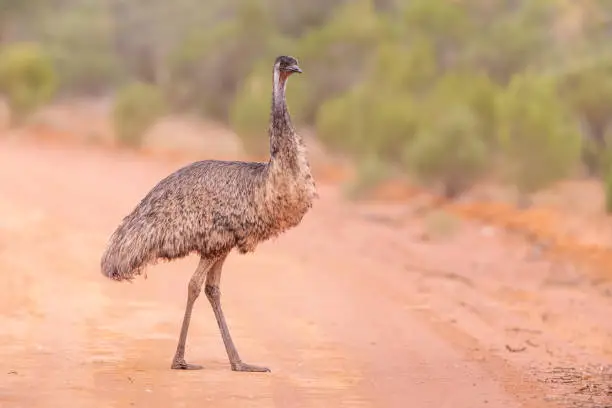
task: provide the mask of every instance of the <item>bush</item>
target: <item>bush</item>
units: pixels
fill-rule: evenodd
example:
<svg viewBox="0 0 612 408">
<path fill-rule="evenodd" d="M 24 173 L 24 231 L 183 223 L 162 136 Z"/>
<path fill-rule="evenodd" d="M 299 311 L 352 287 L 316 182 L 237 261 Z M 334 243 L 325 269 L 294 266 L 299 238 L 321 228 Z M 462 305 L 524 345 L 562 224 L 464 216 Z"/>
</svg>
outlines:
<svg viewBox="0 0 612 408">
<path fill-rule="evenodd" d="M 429 39 L 433 46 L 437 64 L 442 68 L 452 68 L 456 63 L 459 49 L 465 48 L 465 44 L 471 42 L 470 35 L 473 31 L 472 22 L 468 13 L 466 5 L 446 0 L 413 0 L 405 3 L 402 15 L 406 38 L 414 38 L 423 37 Z"/>
<path fill-rule="evenodd" d="M 612 122 L 612 81 L 610 77 L 612 70 L 604 66 L 597 66 L 593 68 L 586 69 L 563 78 L 563 85 L 564 95 L 567 99 L 574 113 L 583 121 L 587 138 L 583 146 L 583 161 L 590 175 L 599 175 L 607 178 L 607 173 L 601 163 L 601 152 L 607 145 L 606 134 L 610 129 Z"/>
<path fill-rule="evenodd" d="M 298 116 L 299 120 L 309 124 L 314 124 L 319 107 L 328 99 L 338 97 L 348 91 L 356 84 L 360 83 L 365 77 L 366 66 L 371 55 L 378 47 L 385 34 L 385 27 L 373 4 L 372 0 L 361 0 L 345 3 L 337 8 L 327 23 L 311 31 L 300 39 L 296 46 L 296 56 L 308 64 L 304 67 L 304 88 Z"/>
<path fill-rule="evenodd" d="M 581 141 L 577 125 L 559 96 L 556 87 L 556 83 L 548 78 L 536 77 L 525 74 L 513 78 L 509 86 L 499 97 L 497 101 L 500 125 L 498 134 L 501 147 L 509 166 L 510 174 L 521 194 L 528 194 L 542 188 L 555 181 L 568 175 L 575 167 L 579 161 Z"/>
<path fill-rule="evenodd" d="M 5 47 L 0 53 L 0 90 L 6 95 L 14 123 L 18 123 L 42 105 L 51 99 L 56 88 L 56 73 L 50 60 L 40 47 L 34 44 L 26 43 L 20 43 Z"/>
<path fill-rule="evenodd" d="M 370 76 L 370 80 L 374 81 L 382 87 L 397 92 L 403 91 L 414 93 L 418 93 L 429 90 L 439 73 L 434 46 L 427 38 L 417 38 L 411 39 L 409 46 L 391 41 L 382 43 L 376 52 L 373 63 L 373 71 Z"/>
<path fill-rule="evenodd" d="M 228 67 L 227 71 L 223 73 L 223 67 L 228 63 L 225 55 L 230 51 L 223 51 L 230 48 L 237 31 L 236 25 L 229 21 L 217 25 L 206 30 L 195 31 L 188 34 L 169 55 L 168 60 L 170 78 L 168 94 L 170 102 L 175 109 L 191 109 L 214 116 L 222 116 L 225 107 L 232 96 L 225 89 L 229 81 L 228 76 L 234 76 L 233 70 L 237 67 Z"/>
<path fill-rule="evenodd" d="M 240 1 L 234 17 L 190 33 L 169 56 L 170 86 L 171 104 L 180 109 L 194 109 L 216 119 L 228 121 L 235 97 L 243 86 L 244 78 L 254 71 L 259 60 L 264 58 L 269 73 L 271 72 L 273 60 L 276 56 L 271 50 L 288 49 L 275 31 L 267 11 L 260 1 L 253 0 Z"/>
<path fill-rule="evenodd" d="M 258 156 L 262 155 L 269 151 L 268 132 L 267 134 L 271 105 L 271 98 L 272 74 L 264 75 L 263 72 L 267 71 L 271 72 L 271 69 L 266 70 L 260 69 L 252 73 L 247 79 L 243 87 L 238 93 L 230 111 L 230 122 L 233 129 L 240 138 L 246 151 L 251 154 Z"/>
<path fill-rule="evenodd" d="M 109 85 L 114 85 L 121 74 L 119 60 L 114 52 L 111 33 L 113 28 L 111 20 L 106 12 L 107 6 L 101 4 L 89 2 L 61 10 L 51 18 L 44 19 L 39 28 L 42 32 L 43 42 L 57 69 L 62 88 L 81 93 L 93 93 L 107 89 Z"/>
<path fill-rule="evenodd" d="M 556 12 L 556 2 L 548 0 L 531 0 L 515 2 L 475 2 L 467 7 L 472 7 L 475 24 L 472 40 L 466 45 L 464 58 L 466 63 L 473 67 L 484 68 L 498 83 L 507 84 L 514 74 L 521 72 L 527 67 L 537 62 L 551 50 L 551 46 L 554 42 L 551 27 L 554 23 Z"/>
<path fill-rule="evenodd" d="M 294 38 L 298 38 L 313 27 L 317 27 L 325 24 L 327 20 L 337 7 L 346 2 L 346 0 L 311 0 L 307 2 L 288 2 L 285 0 L 268 0 L 267 4 L 275 24 L 283 34 Z"/>
<path fill-rule="evenodd" d="M 605 209 L 607 213 L 611 214 L 612 212 L 612 168 L 611 168 L 607 170 L 607 171 L 605 179 Z"/>
<path fill-rule="evenodd" d="M 355 116 L 358 116 L 358 107 L 355 101 L 355 97 L 349 94 L 327 100 L 319 109 L 316 115 L 316 125 L 317 137 L 331 150 L 337 152 L 346 152 L 354 155 L 357 149 L 355 140 L 359 139 L 359 131 L 355 125 Z"/>
<path fill-rule="evenodd" d="M 163 96 L 159 89 L 153 86 L 141 83 L 133 83 L 120 90 L 116 98 L 113 114 L 114 126 L 117 139 L 122 144 L 131 147 L 140 147 L 145 133 L 160 116 L 166 111 L 166 107 Z"/>
<path fill-rule="evenodd" d="M 496 128 L 496 108 L 495 104 L 496 98 L 501 89 L 486 75 L 482 74 L 468 73 L 462 71 L 448 72 L 437 81 L 429 96 L 431 111 L 427 113 L 433 121 L 441 113 L 442 106 L 466 105 L 477 118 L 480 126 L 481 135 L 489 148 L 492 148 L 496 146 L 495 132 Z"/>
<path fill-rule="evenodd" d="M 581 161 L 587 176 L 592 177 L 597 177 L 603 180 L 607 177 L 607 170 L 610 159 L 610 154 L 607 148 L 605 141 L 600 141 L 593 138 L 588 130 L 583 130 L 587 136 L 582 139 L 581 154 Z"/>
<path fill-rule="evenodd" d="M 446 197 L 453 198 L 459 195 L 481 176 L 487 165 L 487 147 L 481 137 L 480 125 L 476 116 L 469 107 L 458 105 L 449 107 L 443 111 L 437 119 L 425 121 L 415 139 L 408 147 L 404 156 L 407 167 L 414 172 L 417 177 L 426 182 L 436 182 L 441 184 Z"/>
<path fill-rule="evenodd" d="M 373 86 L 364 86 L 342 96 L 329 100 L 320 107 L 317 116 L 317 133 L 322 142 L 332 149 L 345 151 L 356 157 L 360 158 L 372 155 L 391 163 L 401 163 L 402 147 L 411 141 L 417 131 L 418 121 L 418 112 L 417 107 L 411 96 L 406 93 L 386 92 Z"/>
</svg>

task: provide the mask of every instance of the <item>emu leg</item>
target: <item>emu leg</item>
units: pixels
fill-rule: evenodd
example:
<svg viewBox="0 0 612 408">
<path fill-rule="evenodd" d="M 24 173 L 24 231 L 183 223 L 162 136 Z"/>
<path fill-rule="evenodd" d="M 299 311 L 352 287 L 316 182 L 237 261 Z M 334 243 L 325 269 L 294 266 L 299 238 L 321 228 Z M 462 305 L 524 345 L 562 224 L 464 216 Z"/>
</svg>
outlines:
<svg viewBox="0 0 612 408">
<path fill-rule="evenodd" d="M 269 368 L 247 364 L 241 361 L 240 357 L 231 337 L 222 309 L 220 301 L 220 291 L 219 286 L 223 263 L 226 259 L 224 258 L 216 262 L 208 273 L 206 280 L 205 291 L 206 295 L 210 302 L 216 318 L 231 366 L 232 371 L 255 372 L 270 372 Z"/>
<path fill-rule="evenodd" d="M 199 365 L 195 365 L 186 363 L 184 357 L 185 351 L 186 339 L 193 307 L 196 300 L 201 292 L 201 288 L 207 273 L 213 264 L 214 260 L 210 260 L 203 258 L 201 258 L 197 268 L 188 285 L 188 294 L 187 303 L 180 333 L 179 340 L 174 358 L 171 367 L 173 369 L 196 370 L 204 368 Z"/>
</svg>

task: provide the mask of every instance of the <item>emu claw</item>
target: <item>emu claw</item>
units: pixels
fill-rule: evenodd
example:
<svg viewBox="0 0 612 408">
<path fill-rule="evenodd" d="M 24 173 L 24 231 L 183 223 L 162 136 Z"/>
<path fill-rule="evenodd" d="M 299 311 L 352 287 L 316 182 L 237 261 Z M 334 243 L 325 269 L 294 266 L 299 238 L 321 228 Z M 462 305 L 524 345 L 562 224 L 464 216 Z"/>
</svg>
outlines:
<svg viewBox="0 0 612 408">
<path fill-rule="evenodd" d="M 199 370 L 203 369 L 203 366 L 194 364 L 189 364 L 184 361 L 180 361 L 176 362 L 173 362 L 171 369 L 184 370 Z"/>
<path fill-rule="evenodd" d="M 237 364 L 233 364 L 231 368 L 232 368 L 233 371 L 250 372 L 270 372 L 270 369 L 266 367 L 247 364 L 242 362 L 241 362 Z"/>
</svg>

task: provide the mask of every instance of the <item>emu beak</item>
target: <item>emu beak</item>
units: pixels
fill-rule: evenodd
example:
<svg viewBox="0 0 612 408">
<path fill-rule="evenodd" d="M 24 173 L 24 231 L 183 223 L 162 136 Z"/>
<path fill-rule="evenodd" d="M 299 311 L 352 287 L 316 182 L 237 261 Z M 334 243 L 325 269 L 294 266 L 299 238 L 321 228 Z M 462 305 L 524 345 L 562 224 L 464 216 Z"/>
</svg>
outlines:
<svg viewBox="0 0 612 408">
<path fill-rule="evenodd" d="M 295 65 L 291 65 L 287 67 L 286 66 L 286 70 L 293 73 L 302 73 L 302 70 L 298 67 L 300 66 Z"/>
</svg>

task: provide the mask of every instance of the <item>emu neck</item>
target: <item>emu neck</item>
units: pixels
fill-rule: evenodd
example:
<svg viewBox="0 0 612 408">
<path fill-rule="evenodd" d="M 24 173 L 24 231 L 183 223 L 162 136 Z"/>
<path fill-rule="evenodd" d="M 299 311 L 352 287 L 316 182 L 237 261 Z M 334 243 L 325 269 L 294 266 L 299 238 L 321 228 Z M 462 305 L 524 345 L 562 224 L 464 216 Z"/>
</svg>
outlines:
<svg viewBox="0 0 612 408">
<path fill-rule="evenodd" d="M 296 163 L 300 150 L 301 140 L 294 130 L 286 102 L 285 88 L 288 76 L 276 70 L 274 72 L 274 85 L 273 89 L 271 114 L 269 127 L 271 163 L 279 164 L 284 167 L 288 166 L 292 166 Z"/>
</svg>

